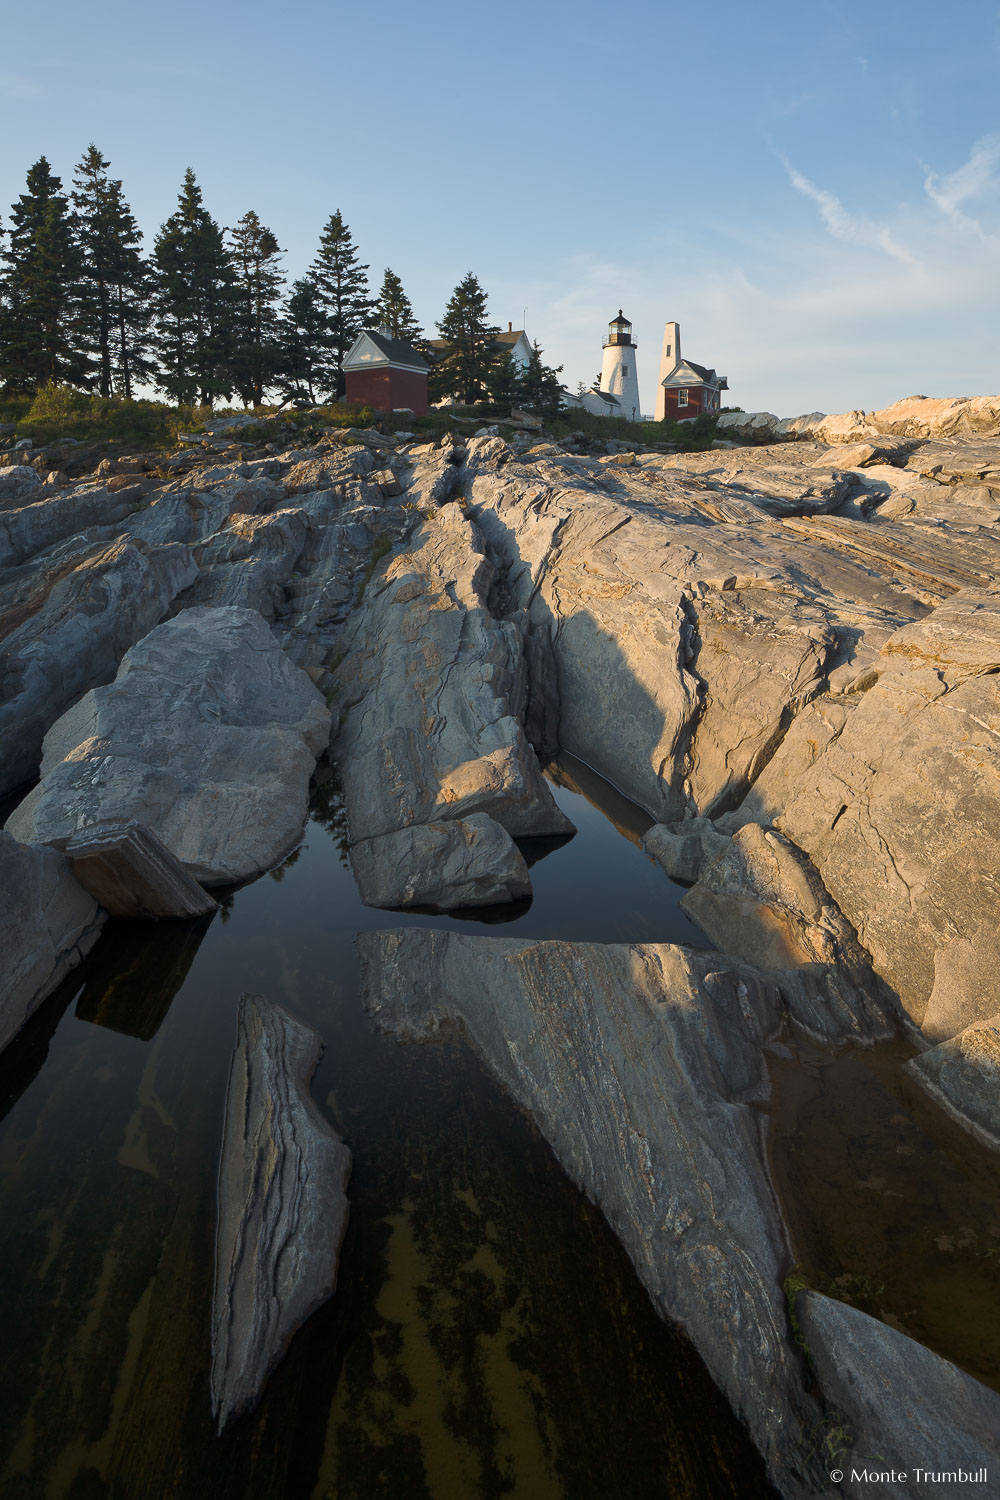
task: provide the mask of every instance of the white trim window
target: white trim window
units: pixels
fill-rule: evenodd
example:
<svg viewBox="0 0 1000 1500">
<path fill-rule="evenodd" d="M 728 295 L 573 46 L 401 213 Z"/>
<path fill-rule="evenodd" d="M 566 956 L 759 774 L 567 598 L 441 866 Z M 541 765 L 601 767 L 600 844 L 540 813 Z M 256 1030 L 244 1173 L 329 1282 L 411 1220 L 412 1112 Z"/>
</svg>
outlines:
<svg viewBox="0 0 1000 1500">
<path fill-rule="evenodd" d="M 678 407 L 687 407 L 689 403 L 689 394 L 688 389 L 684 388 L 678 389 L 677 396 L 677 401 Z"/>
</svg>

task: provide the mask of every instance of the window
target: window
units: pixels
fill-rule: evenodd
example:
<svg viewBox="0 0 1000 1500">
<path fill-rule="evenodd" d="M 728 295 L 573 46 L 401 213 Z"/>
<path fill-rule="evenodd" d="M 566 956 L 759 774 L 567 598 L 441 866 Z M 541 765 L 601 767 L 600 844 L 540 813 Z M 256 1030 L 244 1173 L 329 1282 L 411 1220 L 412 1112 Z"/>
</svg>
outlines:
<svg viewBox="0 0 1000 1500">
<path fill-rule="evenodd" d="M 665 346 L 664 354 L 666 358 L 671 357 L 671 346 L 668 342 Z"/>
<path fill-rule="evenodd" d="M 623 377 L 628 377 L 629 373 L 629 367 L 626 363 L 621 366 L 621 373 Z"/>
<path fill-rule="evenodd" d="M 689 394 L 687 389 L 679 389 L 677 395 L 677 402 L 679 407 L 686 407 L 689 403 Z"/>
</svg>

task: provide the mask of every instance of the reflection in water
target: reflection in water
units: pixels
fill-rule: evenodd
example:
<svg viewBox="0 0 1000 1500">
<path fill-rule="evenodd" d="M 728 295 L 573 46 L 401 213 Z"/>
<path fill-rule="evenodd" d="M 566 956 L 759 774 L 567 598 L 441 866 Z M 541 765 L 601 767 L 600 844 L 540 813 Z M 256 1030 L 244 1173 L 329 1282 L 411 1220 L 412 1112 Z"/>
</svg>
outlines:
<svg viewBox="0 0 1000 1500">
<path fill-rule="evenodd" d="M 458 1033 L 408 1048 L 372 1033 L 360 1006 L 354 938 L 359 928 L 449 924 L 449 917 L 365 910 L 342 860 L 343 815 L 329 790 L 298 857 L 232 897 L 227 920 L 151 928 L 110 926 L 91 956 L 10 1048 L 0 1074 L 17 1096 L 0 1130 L 0 1283 L 9 1292 L 0 1357 L 0 1494 L 13 1500 L 169 1499 L 372 1500 L 545 1497 L 752 1496 L 768 1493 L 759 1460 L 686 1339 L 660 1322 L 611 1231 L 564 1177 L 533 1125 L 510 1104 Z M 238 998 L 244 988 L 266 993 L 322 1032 L 326 1045 L 312 1093 L 352 1150 L 351 1215 L 336 1296 L 301 1329 L 256 1411 L 217 1440 L 210 1419 L 208 1367 L 217 1158 Z M 556 797 L 581 831 L 533 867 L 534 900 L 504 929 L 524 936 L 699 941 L 677 904 L 680 892 L 555 770 Z M 479 913 L 462 930 L 495 931 Z"/>
<path fill-rule="evenodd" d="M 1000 1157 L 982 1147 L 942 1111 L 900 1069 L 909 1052 L 897 1041 L 867 1052 L 849 1048 L 833 1055 L 802 1041 L 785 1058 L 773 1060 L 770 1144 L 772 1168 L 801 1273 L 809 1284 L 849 1302 L 919 1340 L 986 1383 L 1000 1387 Z"/>
<path fill-rule="evenodd" d="M 93 963 L 88 966 L 85 982 L 76 1006 L 77 1018 L 148 1041 L 156 1034 L 174 998 L 186 978 L 203 939 L 216 913 L 212 912 L 191 921 L 111 921 Z"/>
</svg>

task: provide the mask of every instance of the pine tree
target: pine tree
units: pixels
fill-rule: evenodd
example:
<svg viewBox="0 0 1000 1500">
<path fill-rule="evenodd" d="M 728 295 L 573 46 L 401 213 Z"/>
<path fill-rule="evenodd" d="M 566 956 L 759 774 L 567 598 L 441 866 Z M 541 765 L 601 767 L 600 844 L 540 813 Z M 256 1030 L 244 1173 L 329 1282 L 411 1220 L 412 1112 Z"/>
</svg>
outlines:
<svg viewBox="0 0 1000 1500">
<path fill-rule="evenodd" d="M 282 360 L 279 300 L 284 279 L 278 265 L 283 253 L 274 234 L 260 222 L 258 215 L 252 209 L 228 232 L 232 241 L 231 254 L 236 277 L 237 318 L 234 375 L 236 387 L 244 404 L 262 405 L 267 387 L 274 385 Z"/>
<path fill-rule="evenodd" d="M 178 402 L 211 405 L 216 398 L 228 398 L 234 386 L 233 371 L 236 308 L 234 272 L 224 244 L 223 232 L 206 210 L 192 170 L 187 169 L 176 209 L 157 235 L 153 257 L 157 275 L 156 310 L 156 345 L 161 367 L 159 382 L 163 390 Z"/>
<path fill-rule="evenodd" d="M 9 392 L 31 394 L 48 382 L 86 384 L 86 358 L 75 348 L 77 306 L 74 291 L 79 276 L 79 254 L 74 240 L 67 198 L 61 193 L 62 181 L 53 174 L 44 156 L 27 172 L 26 191 L 12 207 L 8 244 L 3 252 L 4 337 L 0 355 L 0 378 Z"/>
<path fill-rule="evenodd" d="M 386 268 L 374 311 L 379 322 L 387 326 L 392 337 L 412 344 L 422 338 L 423 330 L 416 320 L 411 303 L 404 290 L 400 280 L 391 269 Z"/>
<path fill-rule="evenodd" d="M 431 371 L 431 387 L 436 395 L 452 395 L 469 406 L 482 399 L 486 393 L 491 367 L 498 356 L 496 341 L 499 329 L 487 321 L 487 296 L 471 270 L 456 287 L 437 327 L 447 347 Z"/>
<path fill-rule="evenodd" d="M 547 367 L 542 360 L 542 351 L 536 339 L 533 343 L 527 366 L 520 373 L 518 399 L 521 406 L 548 416 L 555 416 L 561 407 L 563 396 L 563 390 L 559 377 L 564 367 Z"/>
<path fill-rule="evenodd" d="M 329 338 L 328 350 L 321 374 L 321 384 L 338 399 L 345 393 L 343 361 L 360 331 L 370 319 L 374 304 L 370 297 L 367 276 L 368 266 L 359 262 L 350 231 L 338 210 L 331 216 L 321 236 L 319 252 L 309 271 L 309 278 L 315 289 L 318 303 L 325 316 Z"/>
<path fill-rule="evenodd" d="M 281 325 L 281 360 L 277 378 L 283 398 L 299 403 L 317 404 L 319 390 L 330 361 L 330 339 L 326 317 L 320 305 L 314 283 L 307 277 L 293 283 Z"/>
<path fill-rule="evenodd" d="M 92 143 L 75 170 L 73 200 L 75 208 L 74 225 L 81 254 L 79 292 L 78 341 L 81 352 L 86 355 L 99 393 L 106 397 L 116 393 L 131 400 L 136 383 L 155 378 L 155 366 L 149 356 L 149 304 L 151 288 L 150 272 L 139 251 L 142 234 L 123 195 L 121 181 L 108 177 L 108 161 Z"/>
</svg>

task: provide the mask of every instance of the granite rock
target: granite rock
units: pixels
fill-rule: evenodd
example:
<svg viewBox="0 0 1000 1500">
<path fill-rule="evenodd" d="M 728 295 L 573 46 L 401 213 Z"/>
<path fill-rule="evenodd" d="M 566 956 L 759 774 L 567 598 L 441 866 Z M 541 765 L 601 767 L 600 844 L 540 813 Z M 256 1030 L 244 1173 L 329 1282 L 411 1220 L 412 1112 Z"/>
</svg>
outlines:
<svg viewBox="0 0 1000 1500">
<path fill-rule="evenodd" d="M 335 1291 L 340 1251 L 349 1213 L 346 1189 L 351 1167 L 351 1153 L 320 1114 L 309 1093 L 309 1082 L 323 1045 L 317 1033 L 260 996 L 244 994 L 240 1001 L 237 1042 L 230 1069 L 219 1174 L 210 1372 L 212 1411 L 219 1432 L 255 1404 L 297 1329 Z"/>
<path fill-rule="evenodd" d="M 264 620 L 253 610 L 222 607 L 188 610 L 152 631 L 125 655 L 114 683 L 88 693 L 52 727 L 44 742 L 41 780 L 10 819 L 10 829 L 25 841 L 63 847 L 77 833 L 103 821 L 137 819 L 148 826 L 193 879 L 206 886 L 244 882 L 279 863 L 297 843 L 305 821 L 310 776 L 329 739 L 330 712 L 308 677 L 287 659 Z"/>
</svg>

